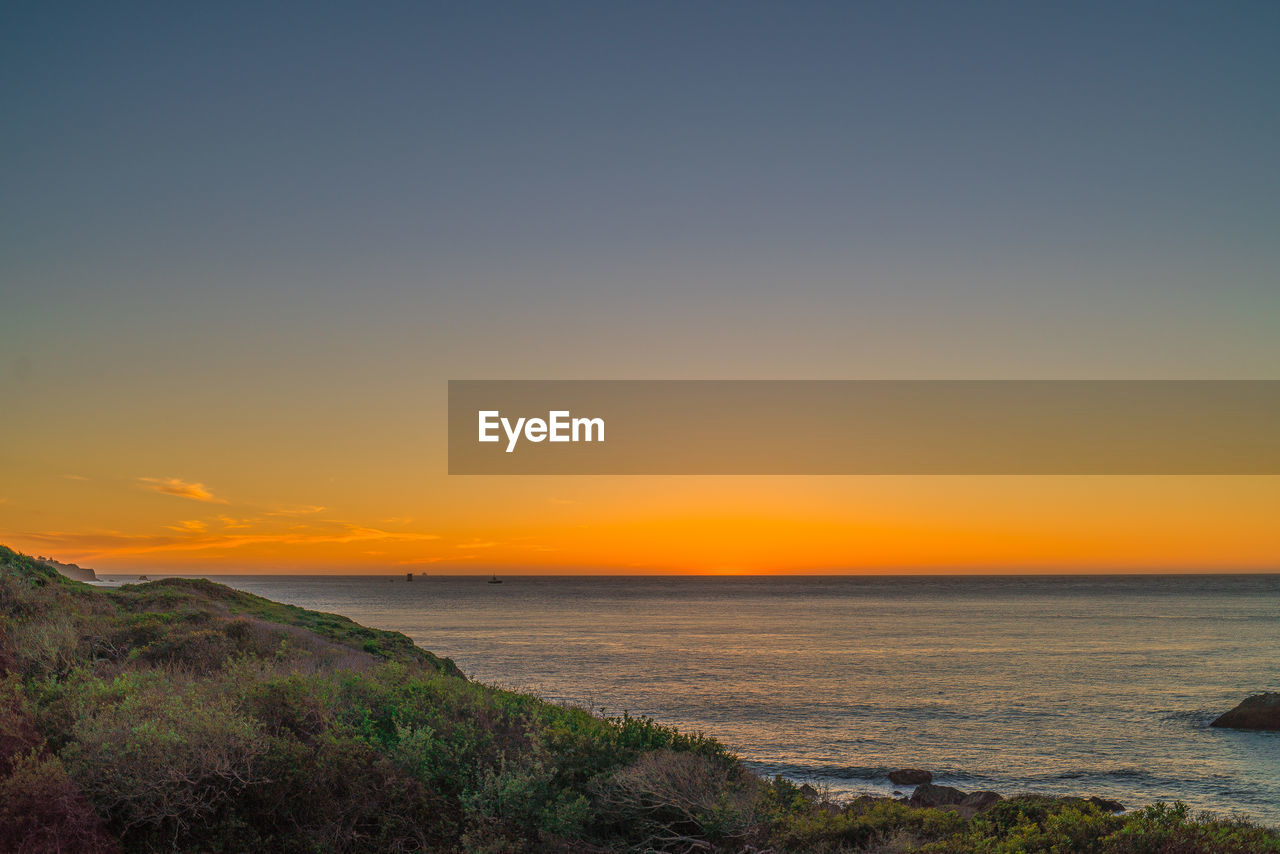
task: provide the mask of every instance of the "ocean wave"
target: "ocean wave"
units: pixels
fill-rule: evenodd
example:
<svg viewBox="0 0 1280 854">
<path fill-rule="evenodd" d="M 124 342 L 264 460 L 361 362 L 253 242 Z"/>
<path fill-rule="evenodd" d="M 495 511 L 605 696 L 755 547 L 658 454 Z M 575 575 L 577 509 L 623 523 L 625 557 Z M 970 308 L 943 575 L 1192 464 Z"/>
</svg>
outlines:
<svg viewBox="0 0 1280 854">
<path fill-rule="evenodd" d="M 1157 779 L 1155 775 L 1145 769 L 1134 767 L 1121 767 L 1117 768 L 1092 770 L 1084 769 L 1073 769 L 1059 772 L 1045 777 L 1046 780 L 1099 780 L 1152 781 Z"/>
<path fill-rule="evenodd" d="M 1199 709 L 1195 710 L 1182 710 L 1168 712 L 1159 716 L 1160 722 L 1181 724 L 1194 729 L 1200 729 L 1207 728 L 1212 721 L 1222 714 L 1223 709 Z"/>
</svg>

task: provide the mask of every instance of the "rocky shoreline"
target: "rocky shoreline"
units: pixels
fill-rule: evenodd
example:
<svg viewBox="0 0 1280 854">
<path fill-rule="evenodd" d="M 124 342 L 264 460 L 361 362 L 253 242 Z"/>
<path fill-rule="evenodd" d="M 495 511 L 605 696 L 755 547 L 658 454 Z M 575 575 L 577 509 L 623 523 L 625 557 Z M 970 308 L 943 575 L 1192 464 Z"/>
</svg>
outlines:
<svg viewBox="0 0 1280 854">
<path fill-rule="evenodd" d="M 1104 812 L 1123 813 L 1126 808 L 1120 801 L 1096 796 L 1058 796 L 1023 793 L 1007 796 L 988 790 L 966 792 L 958 788 L 934 783 L 932 773 L 923 769 L 905 768 L 890 772 L 887 776 L 891 783 L 904 786 L 915 785 L 910 795 L 895 791 L 893 795 L 860 795 L 849 800 L 843 806 L 866 807 L 878 803 L 894 803 L 921 809 L 936 809 L 954 812 L 964 818 L 971 818 L 989 810 L 997 804 L 1007 800 L 1032 800 L 1070 805 L 1090 805 Z M 800 785 L 800 791 L 806 798 L 824 808 L 838 810 L 843 807 L 839 804 L 824 800 L 819 790 L 809 784 Z"/>
<path fill-rule="evenodd" d="M 1023 793 L 1007 797 L 995 791 L 984 790 L 966 792 L 956 787 L 934 784 L 932 772 L 917 768 L 900 768 L 886 774 L 889 782 L 896 786 L 915 786 L 910 796 L 898 790 L 891 795 L 859 795 L 842 806 L 824 799 L 819 791 L 810 784 L 800 786 L 801 794 L 821 808 L 838 810 L 855 806 L 863 807 L 877 803 L 895 803 L 914 808 L 937 809 L 954 812 L 964 818 L 971 818 L 989 810 L 997 804 L 1007 800 L 1030 800 L 1067 805 L 1090 805 L 1102 811 L 1115 814 L 1124 812 L 1127 808 L 1117 800 L 1093 796 L 1057 796 Z M 1280 692 L 1270 692 L 1250 696 L 1211 722 L 1210 727 L 1257 731 L 1280 732 Z"/>
</svg>

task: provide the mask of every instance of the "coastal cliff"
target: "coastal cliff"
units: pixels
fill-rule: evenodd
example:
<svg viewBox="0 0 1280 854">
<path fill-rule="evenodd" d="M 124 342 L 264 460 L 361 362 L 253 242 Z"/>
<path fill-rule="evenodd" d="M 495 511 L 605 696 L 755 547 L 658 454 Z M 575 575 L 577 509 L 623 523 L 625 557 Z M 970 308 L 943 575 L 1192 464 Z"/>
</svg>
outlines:
<svg viewBox="0 0 1280 854">
<path fill-rule="evenodd" d="M 841 852 L 1094 851 L 1106 854 L 1213 851 L 1257 852 L 1280 850 L 1280 833 L 1239 822 L 1192 819 L 1184 807 L 1159 805 L 1116 816 L 1113 804 L 1077 799 L 966 793 L 924 782 L 909 799 L 863 798 L 840 804 L 782 778 L 762 779 L 714 740 L 631 715 L 608 717 L 468 681 L 452 661 L 421 649 L 403 634 L 368 628 L 343 617 L 285 605 L 203 580 L 173 579 L 101 589 L 72 580 L 46 563 L 0 547 L 0 851 L 204 851 L 359 852 L 400 851 L 708 851 Z"/>
<path fill-rule="evenodd" d="M 75 564 L 62 563 L 51 557 L 40 556 L 37 560 L 54 569 L 65 577 L 82 582 L 94 582 L 98 580 L 95 571 L 90 568 L 82 568 Z"/>
</svg>

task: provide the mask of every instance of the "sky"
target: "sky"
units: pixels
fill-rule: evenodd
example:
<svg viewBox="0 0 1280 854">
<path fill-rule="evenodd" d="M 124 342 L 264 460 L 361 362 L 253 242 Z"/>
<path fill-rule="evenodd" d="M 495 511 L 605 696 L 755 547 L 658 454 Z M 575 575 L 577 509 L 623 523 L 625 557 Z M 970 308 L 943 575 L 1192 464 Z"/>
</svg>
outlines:
<svg viewBox="0 0 1280 854">
<path fill-rule="evenodd" d="M 445 398 L 448 379 L 1280 379 L 1280 53 L 1280 6 L 1270 2 L 894 3 L 14 3 L 0 12 L 0 543 L 116 572 L 966 572 L 1280 570 L 1280 477 L 449 477 L 445 470 Z"/>
</svg>

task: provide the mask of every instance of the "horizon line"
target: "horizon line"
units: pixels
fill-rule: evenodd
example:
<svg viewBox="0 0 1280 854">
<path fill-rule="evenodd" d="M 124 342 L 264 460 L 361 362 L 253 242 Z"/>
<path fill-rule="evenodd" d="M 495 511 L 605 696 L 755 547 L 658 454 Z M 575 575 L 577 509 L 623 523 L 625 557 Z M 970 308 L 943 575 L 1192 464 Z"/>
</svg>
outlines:
<svg viewBox="0 0 1280 854">
<path fill-rule="evenodd" d="M 142 572 L 94 571 L 102 578 L 121 576 L 135 577 L 148 576 L 186 578 L 231 577 L 373 578 L 402 579 L 409 575 L 419 578 L 483 578 L 496 575 L 509 579 L 526 578 L 661 578 L 872 578 L 1062 578 L 1204 576 L 1265 576 L 1280 575 L 1280 567 L 1261 569 L 1182 569 L 1091 571 L 1056 570 L 1039 572 L 1021 571 L 887 572 L 748 572 L 744 571 L 652 572 L 605 572 L 575 573 L 497 572 L 493 571 L 458 573 L 398 572 L 287 572 L 281 571 L 249 572 L 207 572 L 199 573 L 163 571 Z"/>
</svg>

